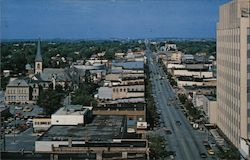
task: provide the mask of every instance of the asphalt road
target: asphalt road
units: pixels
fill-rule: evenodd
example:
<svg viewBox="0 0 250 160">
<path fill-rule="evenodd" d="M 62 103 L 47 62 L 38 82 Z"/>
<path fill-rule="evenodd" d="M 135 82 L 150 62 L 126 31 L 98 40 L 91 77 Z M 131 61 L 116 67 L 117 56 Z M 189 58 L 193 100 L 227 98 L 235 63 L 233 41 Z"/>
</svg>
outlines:
<svg viewBox="0 0 250 160">
<path fill-rule="evenodd" d="M 163 135 L 167 140 L 167 146 L 168 150 L 175 151 L 176 155 L 175 159 L 182 160 L 197 160 L 202 159 L 199 153 L 205 153 L 208 155 L 206 150 L 202 142 L 206 137 L 206 133 L 201 132 L 193 129 L 180 109 L 179 100 L 173 100 L 176 99 L 176 95 L 169 83 L 166 75 L 161 67 L 152 60 L 152 53 L 149 49 L 146 54 L 147 56 L 149 66 L 151 83 L 152 83 L 152 92 L 154 95 L 157 108 L 160 113 L 160 121 L 162 121 L 162 127 L 172 130 L 172 134 L 167 134 L 162 131 Z M 175 122 L 178 121 L 182 124 L 178 125 L 179 124 Z M 159 77 L 165 77 L 162 79 Z M 208 159 L 212 159 L 209 156 Z"/>
</svg>

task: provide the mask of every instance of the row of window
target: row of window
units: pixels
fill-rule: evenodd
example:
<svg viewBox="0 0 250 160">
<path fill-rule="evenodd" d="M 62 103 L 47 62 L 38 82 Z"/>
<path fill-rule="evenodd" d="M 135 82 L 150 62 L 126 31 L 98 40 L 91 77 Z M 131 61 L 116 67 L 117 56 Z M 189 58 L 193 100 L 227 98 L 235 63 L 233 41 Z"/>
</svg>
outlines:
<svg viewBox="0 0 250 160">
<path fill-rule="evenodd" d="M 7 96 L 6 95 L 5 100 L 10 101 L 22 100 L 23 101 L 29 100 L 27 96 Z"/>
<path fill-rule="evenodd" d="M 117 88 L 113 88 L 113 92 L 132 92 L 136 91 L 134 92 L 139 91 L 144 91 L 144 89 L 142 88 L 138 89 L 140 88 L 119 88 L 121 89 Z"/>
<path fill-rule="evenodd" d="M 24 94 L 28 93 L 28 89 L 16 89 L 18 90 L 14 89 L 7 89 L 7 93 L 10 94 L 17 94 L 15 93 L 20 94 Z"/>
<path fill-rule="evenodd" d="M 50 125 L 52 123 L 50 122 L 34 122 L 35 125 Z"/>
</svg>

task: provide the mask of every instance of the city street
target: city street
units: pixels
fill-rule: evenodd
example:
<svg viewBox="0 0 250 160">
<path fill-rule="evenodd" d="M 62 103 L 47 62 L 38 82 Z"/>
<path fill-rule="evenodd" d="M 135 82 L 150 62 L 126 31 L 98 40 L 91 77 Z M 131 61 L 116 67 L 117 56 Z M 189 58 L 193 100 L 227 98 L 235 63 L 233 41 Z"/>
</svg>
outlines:
<svg viewBox="0 0 250 160">
<path fill-rule="evenodd" d="M 180 159 L 180 160 L 184 159 L 189 160 L 198 159 L 202 159 L 200 155 L 202 153 L 208 154 L 202 142 L 206 137 L 206 133 L 198 131 L 193 129 L 181 111 L 178 105 L 179 100 L 176 100 L 176 96 L 166 77 L 167 77 L 162 68 L 157 65 L 152 59 L 152 52 L 148 50 L 147 55 L 151 81 L 152 85 L 152 92 L 154 95 L 157 108 L 160 114 L 160 121 L 164 124 L 161 126 L 171 130 L 172 134 L 163 134 L 167 141 L 167 147 L 169 151 L 176 151 L 176 159 Z"/>
</svg>

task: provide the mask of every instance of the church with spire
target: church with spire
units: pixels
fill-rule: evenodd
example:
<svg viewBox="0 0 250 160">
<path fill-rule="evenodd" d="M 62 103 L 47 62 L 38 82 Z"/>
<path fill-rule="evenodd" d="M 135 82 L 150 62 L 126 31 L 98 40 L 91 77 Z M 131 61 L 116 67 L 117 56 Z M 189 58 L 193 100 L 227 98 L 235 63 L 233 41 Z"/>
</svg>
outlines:
<svg viewBox="0 0 250 160">
<path fill-rule="evenodd" d="M 36 55 L 34 63 L 34 75 L 30 78 L 34 81 L 38 81 L 36 82 L 44 88 L 48 88 L 50 83 L 51 84 L 53 85 L 53 89 L 55 89 L 55 85 L 60 85 L 64 88 L 66 84 L 70 84 L 71 83 L 71 79 L 67 71 L 67 69 L 63 68 L 44 68 L 43 61 L 41 45 L 41 42 L 40 37 L 37 43 L 37 44 L 37 46 Z"/>
<path fill-rule="evenodd" d="M 41 52 L 41 41 L 39 38 L 37 45 L 37 50 L 35 60 L 35 68 L 34 66 L 35 70 L 35 74 L 39 74 L 42 73 L 43 69 L 43 62 Z"/>
</svg>

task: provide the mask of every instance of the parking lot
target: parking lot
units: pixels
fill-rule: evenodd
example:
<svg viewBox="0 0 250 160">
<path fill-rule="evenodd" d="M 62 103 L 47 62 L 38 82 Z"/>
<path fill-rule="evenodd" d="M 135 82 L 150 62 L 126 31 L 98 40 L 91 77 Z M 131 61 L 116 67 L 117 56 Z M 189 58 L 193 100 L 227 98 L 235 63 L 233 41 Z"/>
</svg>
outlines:
<svg viewBox="0 0 250 160">
<path fill-rule="evenodd" d="M 36 137 L 38 136 L 33 134 L 33 130 L 32 125 L 33 121 L 32 119 L 38 115 L 43 113 L 43 109 L 36 105 L 32 105 L 29 104 L 25 105 L 8 105 L 11 116 L 7 118 L 2 121 L 1 129 L 1 133 L 2 139 L 0 143 L 1 143 L 1 148 L 7 151 L 22 151 L 20 150 L 30 151 L 34 150 L 34 146 L 35 140 L 39 137 Z"/>
</svg>

